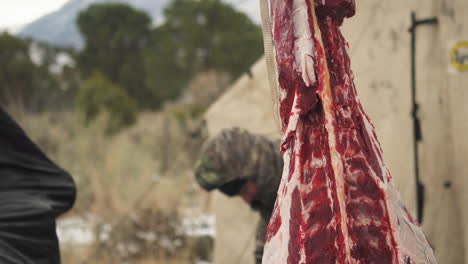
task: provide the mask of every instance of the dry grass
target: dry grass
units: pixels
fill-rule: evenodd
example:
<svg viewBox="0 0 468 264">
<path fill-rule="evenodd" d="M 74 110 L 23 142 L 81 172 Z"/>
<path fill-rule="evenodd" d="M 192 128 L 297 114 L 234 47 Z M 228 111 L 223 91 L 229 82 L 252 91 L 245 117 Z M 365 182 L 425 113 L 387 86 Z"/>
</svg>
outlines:
<svg viewBox="0 0 468 264">
<path fill-rule="evenodd" d="M 198 252 L 205 256 L 211 254 L 212 241 L 183 238 L 183 244 L 177 250 L 177 254 L 161 250 L 158 244 L 139 241 L 135 236 L 135 232 L 148 231 L 170 234 L 174 237 L 172 224 L 179 222 L 181 217 L 206 211 L 209 198 L 194 182 L 192 168 L 202 142 L 206 134 L 198 118 L 206 109 L 229 85 L 231 78 L 226 74 L 214 72 L 206 72 L 198 75 L 191 83 L 180 100 L 166 105 L 164 110 L 158 112 L 140 113 L 137 124 L 111 137 L 105 133 L 108 118 L 104 114 L 88 127 L 84 127 L 75 113 L 46 113 L 34 115 L 22 114 L 16 118 L 30 136 L 48 155 L 54 161 L 71 173 L 77 185 L 78 195 L 75 208 L 62 217 L 81 216 L 91 216 L 97 220 L 96 231 L 101 223 L 112 224 L 113 230 L 108 241 L 103 245 L 99 243 L 82 247 L 62 245 L 63 264 L 99 263 L 109 264 L 124 263 L 144 264 L 149 263 L 162 263 L 169 264 L 192 263 Z M 143 249 L 130 257 L 123 257 L 116 253 L 116 247 L 129 241 L 139 243 Z"/>
<path fill-rule="evenodd" d="M 109 136 L 104 133 L 106 125 L 106 116 L 102 116 L 89 127 L 83 127 L 74 113 L 46 113 L 38 115 L 24 115 L 19 118 L 21 125 L 35 142 L 56 162 L 72 174 L 78 187 L 78 196 L 74 209 L 63 217 L 78 215 L 91 215 L 103 223 L 117 225 L 115 233 L 104 247 L 97 243 L 89 247 L 73 248 L 62 247 L 63 263 L 77 264 L 88 263 L 190 263 L 190 243 L 186 243 L 178 249 L 178 254 L 169 254 L 160 250 L 154 245 L 144 245 L 145 249 L 143 254 L 127 259 L 116 257 L 113 252 L 117 242 L 133 239 L 137 228 L 154 231 L 161 222 L 155 215 L 164 215 L 172 218 L 165 220 L 166 227 L 180 220 L 180 208 L 190 208 L 199 207 L 202 193 L 194 183 L 191 171 L 195 157 L 202 140 L 197 128 L 198 122 L 191 119 L 181 120 L 168 110 L 163 112 L 141 114 L 137 124 L 113 136 Z"/>
<path fill-rule="evenodd" d="M 191 169 L 194 161 L 194 153 L 198 150 L 200 139 L 192 139 L 187 131 L 186 124 L 182 124 L 169 114 L 159 113 L 141 113 L 138 124 L 114 136 L 110 137 L 103 132 L 105 127 L 105 117 L 101 117 L 88 128 L 81 126 L 72 113 L 48 113 L 33 116 L 22 116 L 20 122 L 32 139 L 57 163 L 68 170 L 73 176 L 78 186 L 79 192 L 79 198 L 75 206 L 75 213 L 84 211 L 109 219 L 107 215 L 111 216 L 131 210 L 135 199 L 149 185 L 155 183 L 154 190 L 145 200 L 150 202 L 156 207 L 163 209 L 167 207 L 172 208 L 176 207 L 181 197 L 180 193 L 187 189 L 193 188 L 193 182 Z"/>
</svg>

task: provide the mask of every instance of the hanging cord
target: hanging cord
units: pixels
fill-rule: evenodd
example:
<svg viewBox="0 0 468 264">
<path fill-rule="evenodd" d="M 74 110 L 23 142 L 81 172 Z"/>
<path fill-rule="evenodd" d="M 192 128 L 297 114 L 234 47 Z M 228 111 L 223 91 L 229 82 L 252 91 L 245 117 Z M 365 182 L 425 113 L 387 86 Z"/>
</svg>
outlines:
<svg viewBox="0 0 468 264">
<path fill-rule="evenodd" d="M 264 45 L 264 50 L 267 67 L 269 83 L 270 85 L 271 97 L 273 105 L 273 113 L 275 122 L 279 133 L 281 134 L 281 128 L 279 118 L 279 95 L 276 77 L 276 73 L 274 57 L 273 50 L 273 43 L 270 17 L 269 6 L 268 0 L 259 0 L 262 24 L 263 39 Z"/>
</svg>

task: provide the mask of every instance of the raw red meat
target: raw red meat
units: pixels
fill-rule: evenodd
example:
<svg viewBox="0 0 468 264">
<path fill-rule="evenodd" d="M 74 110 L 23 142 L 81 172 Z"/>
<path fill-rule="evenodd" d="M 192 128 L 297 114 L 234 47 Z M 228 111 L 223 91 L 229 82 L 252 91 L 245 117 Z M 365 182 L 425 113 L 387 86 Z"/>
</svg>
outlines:
<svg viewBox="0 0 468 264">
<path fill-rule="evenodd" d="M 357 98 L 347 50 L 348 46 L 339 29 L 344 18 L 354 15 L 354 0 L 316 0 L 315 4 L 308 0 L 272 0 L 271 5 L 278 77 L 280 86 L 280 116 L 283 134 L 284 170 L 274 211 L 268 228 L 267 239 L 263 259 L 263 264 L 356 264 L 436 264 L 434 255 L 420 227 L 409 214 L 391 180 L 391 176 L 383 161 L 382 152 L 373 127 Z"/>
</svg>

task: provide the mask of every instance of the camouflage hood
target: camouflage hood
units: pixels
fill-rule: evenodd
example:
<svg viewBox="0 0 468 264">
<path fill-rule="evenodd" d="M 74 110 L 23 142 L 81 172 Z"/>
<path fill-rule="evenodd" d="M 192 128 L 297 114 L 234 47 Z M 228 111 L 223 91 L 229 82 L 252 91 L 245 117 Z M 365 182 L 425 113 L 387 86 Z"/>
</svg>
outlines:
<svg viewBox="0 0 468 264">
<path fill-rule="evenodd" d="M 276 193 L 280 180 L 283 165 L 281 155 L 279 152 L 279 142 L 272 141 L 265 137 L 251 134 L 245 130 L 237 128 L 233 128 L 224 130 L 218 135 L 204 144 L 198 161 L 195 170 L 195 176 L 197 181 L 202 188 L 209 191 L 219 187 L 227 183 L 238 180 L 249 180 L 256 183 L 258 191 L 257 197 L 262 203 L 272 207 L 276 198 Z"/>
</svg>

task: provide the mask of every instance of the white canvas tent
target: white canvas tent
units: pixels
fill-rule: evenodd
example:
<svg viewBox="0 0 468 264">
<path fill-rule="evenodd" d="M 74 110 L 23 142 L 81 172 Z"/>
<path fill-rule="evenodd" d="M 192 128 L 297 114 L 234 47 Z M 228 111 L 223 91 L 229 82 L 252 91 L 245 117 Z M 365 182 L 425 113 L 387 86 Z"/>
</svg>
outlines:
<svg viewBox="0 0 468 264">
<path fill-rule="evenodd" d="M 410 12 L 415 10 L 418 17 L 437 17 L 440 24 L 433 26 L 422 26 L 417 29 L 417 45 L 416 49 L 417 67 L 417 89 L 423 138 L 419 146 L 421 179 L 426 187 L 424 220 L 423 227 L 435 251 L 439 263 L 468 264 L 468 258 L 464 255 L 468 245 L 468 230 L 464 226 L 468 221 L 468 209 L 463 209 L 468 203 L 468 72 L 457 72 L 450 63 L 450 47 L 458 41 L 468 41 L 468 0 L 415 0 L 410 2 L 402 0 L 388 1 L 358 0 L 356 17 L 344 22 L 343 31 L 350 44 L 350 53 L 357 89 L 365 109 L 373 121 L 384 152 L 384 158 L 408 208 L 415 216 L 416 202 L 413 149 L 413 125 L 411 117 L 410 46 Z M 239 126 L 256 133 L 274 137 L 278 135 L 274 120 L 265 62 L 263 58 L 251 68 L 252 76 L 244 75 L 217 101 L 213 104 L 205 116 L 210 136 L 226 127 Z M 253 263 L 254 232 L 257 216 L 239 199 L 229 199 L 216 192 L 212 198 L 212 208 L 217 217 L 217 236 L 215 244 L 215 264 Z"/>
</svg>

